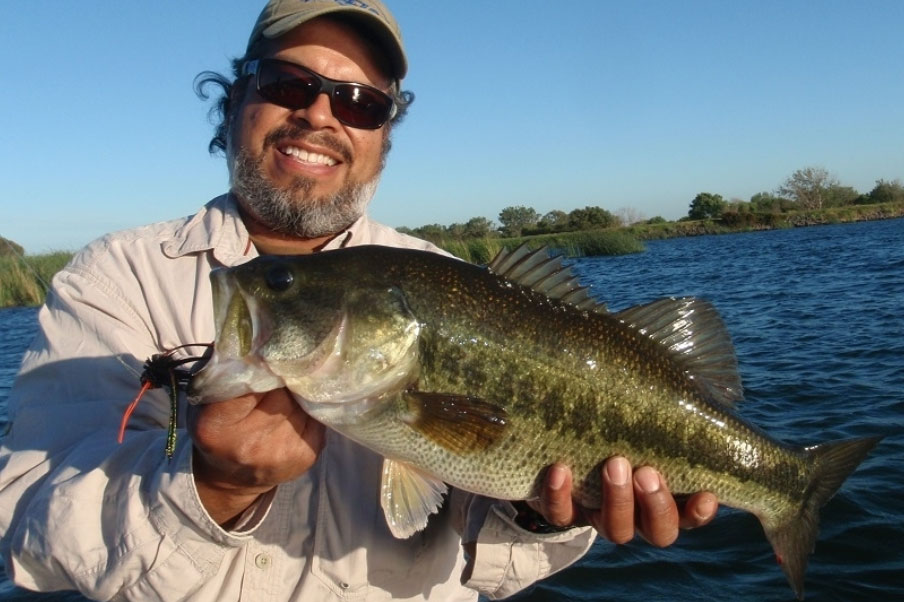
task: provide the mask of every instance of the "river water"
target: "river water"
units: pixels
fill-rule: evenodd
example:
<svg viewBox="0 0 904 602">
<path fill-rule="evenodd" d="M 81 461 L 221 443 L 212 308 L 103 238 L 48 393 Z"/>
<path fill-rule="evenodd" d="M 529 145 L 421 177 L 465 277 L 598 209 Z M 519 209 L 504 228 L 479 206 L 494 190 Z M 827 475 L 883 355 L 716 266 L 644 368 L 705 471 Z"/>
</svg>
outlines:
<svg viewBox="0 0 904 602">
<path fill-rule="evenodd" d="M 747 399 L 739 412 L 777 437 L 803 446 L 838 438 L 883 434 L 887 436 L 823 510 L 821 533 L 806 576 L 807 601 L 904 600 L 904 289 L 904 220 L 897 220 L 648 242 L 645 254 L 576 260 L 574 270 L 612 310 L 662 297 L 694 295 L 710 299 L 720 311 L 735 343 Z M 663 551 L 638 542 L 619 547 L 600 540 L 583 561 L 514 598 L 520 602 L 552 600 L 743 601 L 793 600 L 790 590 L 755 517 L 725 508 L 710 526 L 682 534 L 678 543 Z M 22 353 L 34 333 L 36 311 L 31 309 L 0 310 L 0 416 Z M 29 593 L 0 581 L 0 600 L 63 600 Z"/>
</svg>

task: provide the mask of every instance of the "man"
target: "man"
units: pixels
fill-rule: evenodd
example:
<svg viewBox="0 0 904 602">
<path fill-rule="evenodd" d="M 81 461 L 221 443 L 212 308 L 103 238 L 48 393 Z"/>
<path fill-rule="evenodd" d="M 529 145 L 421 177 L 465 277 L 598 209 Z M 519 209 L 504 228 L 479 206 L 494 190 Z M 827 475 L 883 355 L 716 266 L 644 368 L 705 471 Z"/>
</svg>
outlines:
<svg viewBox="0 0 904 602">
<path fill-rule="evenodd" d="M 611 459 L 603 468 L 605 506 L 596 513 L 572 505 L 568 467 L 551 467 L 541 497 L 531 508 L 454 491 L 425 531 L 403 541 L 391 537 L 379 509 L 380 458 L 310 419 L 283 389 L 190 409 L 187 415 L 190 437 L 180 436 L 170 462 L 163 453 L 169 402 L 163 393 L 141 404 L 122 445 L 115 442 L 119 416 L 136 389 L 140 358 L 185 344 L 214 340 L 209 271 L 216 266 L 240 264 L 261 253 L 306 253 L 358 244 L 381 244 L 437 251 L 434 247 L 373 222 L 364 215 L 386 158 L 393 120 L 398 121 L 409 98 L 399 90 L 407 66 L 396 22 L 376 1 L 274 0 L 265 7 L 251 35 L 245 57 L 236 61 L 236 82 L 224 81 L 224 121 L 211 145 L 225 150 L 230 172 L 230 193 L 212 200 L 195 216 L 107 236 L 85 248 L 59 276 L 40 316 L 41 333 L 27 354 L 10 401 L 11 428 L 0 451 L 0 531 L 7 570 L 18 584 L 38 590 L 77 589 L 94 599 L 290 600 L 367 599 L 474 600 L 479 590 L 492 598 L 509 595 L 581 558 L 591 544 L 597 530 L 618 543 L 634 537 L 635 515 L 643 535 L 658 546 L 673 542 L 680 524 L 700 525 L 715 515 L 715 497 L 705 493 L 692 498 L 682 516 L 659 475 L 648 467 L 632 472 L 625 459 Z"/>
</svg>

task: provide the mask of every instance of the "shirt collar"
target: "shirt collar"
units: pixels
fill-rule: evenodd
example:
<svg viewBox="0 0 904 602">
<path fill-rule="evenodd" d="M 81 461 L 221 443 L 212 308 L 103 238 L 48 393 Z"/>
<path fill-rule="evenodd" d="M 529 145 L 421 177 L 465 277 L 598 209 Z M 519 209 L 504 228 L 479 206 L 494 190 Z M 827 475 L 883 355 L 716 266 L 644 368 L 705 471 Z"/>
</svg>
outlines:
<svg viewBox="0 0 904 602">
<path fill-rule="evenodd" d="M 174 258 L 196 253 L 211 251 L 218 262 L 226 266 L 241 264 L 258 255 L 239 212 L 237 203 L 231 192 L 210 200 L 202 209 L 178 228 L 171 239 L 163 243 L 162 248 L 165 255 Z M 370 219 L 364 214 L 350 226 L 339 233 L 323 246 L 322 250 L 331 250 L 371 243 Z"/>
<path fill-rule="evenodd" d="M 231 194 L 224 194 L 211 200 L 198 212 L 177 229 L 171 239 L 163 243 L 162 249 L 165 255 L 172 258 L 180 257 L 190 254 L 211 251 L 216 259 L 223 265 L 233 265 L 243 262 L 256 253 L 250 242 L 250 236 L 242 221 L 235 201 Z"/>
<path fill-rule="evenodd" d="M 321 250 L 333 250 L 353 246 L 357 246 L 372 243 L 371 236 L 370 220 L 367 215 L 362 215 L 350 226 L 338 234 L 325 244 Z"/>
</svg>

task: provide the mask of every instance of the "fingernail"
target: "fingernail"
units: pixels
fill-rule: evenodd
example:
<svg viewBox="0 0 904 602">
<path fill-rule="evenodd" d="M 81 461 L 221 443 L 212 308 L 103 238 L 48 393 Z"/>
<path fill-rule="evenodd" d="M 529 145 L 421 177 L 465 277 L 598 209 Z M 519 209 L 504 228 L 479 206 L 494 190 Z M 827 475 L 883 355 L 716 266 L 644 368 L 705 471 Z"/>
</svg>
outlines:
<svg viewBox="0 0 904 602">
<path fill-rule="evenodd" d="M 713 516 L 717 508 L 717 504 L 713 498 L 706 497 L 699 503 L 698 503 L 695 509 L 695 516 L 701 520 L 707 520 Z"/>
<path fill-rule="evenodd" d="M 624 458 L 620 457 L 616 457 L 608 461 L 605 468 L 608 478 L 611 484 L 617 486 L 623 486 L 627 484 L 630 476 L 630 466 L 628 461 Z"/>
<path fill-rule="evenodd" d="M 552 466 L 549 470 L 547 482 L 548 487 L 553 491 L 558 491 L 563 487 L 566 477 L 566 473 L 564 468 L 560 466 Z"/>
<path fill-rule="evenodd" d="M 653 469 L 649 467 L 641 467 L 635 474 L 635 481 L 644 493 L 650 494 L 658 492 L 661 486 L 660 478 L 657 472 Z"/>
</svg>

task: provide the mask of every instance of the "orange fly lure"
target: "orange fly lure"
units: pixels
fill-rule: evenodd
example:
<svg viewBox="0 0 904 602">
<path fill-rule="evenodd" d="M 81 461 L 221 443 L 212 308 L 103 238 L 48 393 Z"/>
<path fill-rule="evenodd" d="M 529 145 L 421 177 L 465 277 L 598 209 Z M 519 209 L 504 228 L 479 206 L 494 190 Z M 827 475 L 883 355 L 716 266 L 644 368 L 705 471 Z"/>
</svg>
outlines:
<svg viewBox="0 0 904 602">
<path fill-rule="evenodd" d="M 137 407 L 140 400 L 148 390 L 158 388 L 168 388 L 170 399 L 170 415 L 165 450 L 166 458 L 171 459 L 174 453 L 176 441 L 178 402 L 178 392 L 186 390 L 194 374 L 204 366 L 211 355 L 213 347 L 211 343 L 205 344 L 189 344 L 177 346 L 162 353 L 156 354 L 147 359 L 139 378 L 141 386 L 139 392 L 126 409 L 122 417 L 118 435 L 118 442 L 122 443 L 128 422 Z M 200 356 L 175 357 L 178 351 L 193 347 L 205 347 L 206 351 Z M 184 369 L 185 364 L 193 364 L 189 367 Z"/>
</svg>

